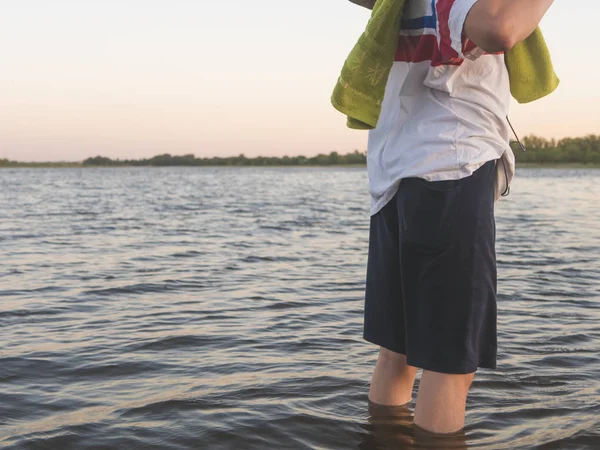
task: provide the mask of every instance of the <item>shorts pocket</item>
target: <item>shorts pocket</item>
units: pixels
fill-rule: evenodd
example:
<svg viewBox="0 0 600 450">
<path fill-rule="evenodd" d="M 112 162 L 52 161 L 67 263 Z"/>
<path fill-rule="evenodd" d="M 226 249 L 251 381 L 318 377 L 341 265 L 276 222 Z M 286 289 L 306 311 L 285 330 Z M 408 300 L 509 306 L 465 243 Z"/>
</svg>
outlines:
<svg viewBox="0 0 600 450">
<path fill-rule="evenodd" d="M 434 251 L 439 251 L 448 247 L 453 242 L 457 230 L 456 223 L 458 219 L 458 210 L 460 191 L 459 180 L 452 180 L 437 182 L 430 182 L 420 179 L 410 179 L 404 186 L 402 210 L 403 241 Z"/>
</svg>

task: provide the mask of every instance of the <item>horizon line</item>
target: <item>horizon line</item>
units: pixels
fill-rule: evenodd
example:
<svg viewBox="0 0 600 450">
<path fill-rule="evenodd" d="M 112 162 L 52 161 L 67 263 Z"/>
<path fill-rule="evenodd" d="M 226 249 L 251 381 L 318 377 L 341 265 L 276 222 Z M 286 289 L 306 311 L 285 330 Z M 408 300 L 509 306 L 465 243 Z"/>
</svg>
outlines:
<svg viewBox="0 0 600 450">
<path fill-rule="evenodd" d="M 109 157 L 98 154 L 94 156 L 89 156 L 82 159 L 74 160 L 49 160 L 43 161 L 39 160 L 23 161 L 11 160 L 0 155 L 0 162 L 5 161 L 9 163 L 36 164 L 74 164 L 83 163 L 85 160 L 95 158 L 106 158 L 115 161 L 139 161 L 147 159 L 151 159 L 160 156 L 169 155 L 173 157 L 182 157 L 191 155 L 198 159 L 214 159 L 237 158 L 243 156 L 248 159 L 263 158 L 311 158 L 323 155 L 328 155 L 335 153 L 342 156 L 352 154 L 358 152 L 362 154 L 366 154 L 367 150 L 354 149 L 345 153 L 340 153 L 336 151 L 332 151 L 328 153 L 317 153 L 311 156 L 301 155 L 293 155 L 265 156 L 261 155 L 255 156 L 246 156 L 243 152 L 235 154 L 220 156 L 213 156 L 199 157 L 194 153 L 189 153 L 175 154 L 167 152 L 161 153 L 157 153 L 151 156 L 133 158 Z M 540 139 L 548 143 L 552 143 L 559 144 L 564 141 L 591 138 L 600 139 L 600 134 L 589 133 L 584 135 L 572 137 L 566 137 L 558 139 L 554 138 L 550 139 L 532 134 L 524 136 L 521 140 L 532 139 Z M 510 139 L 510 144 L 519 142 L 514 139 Z"/>
</svg>

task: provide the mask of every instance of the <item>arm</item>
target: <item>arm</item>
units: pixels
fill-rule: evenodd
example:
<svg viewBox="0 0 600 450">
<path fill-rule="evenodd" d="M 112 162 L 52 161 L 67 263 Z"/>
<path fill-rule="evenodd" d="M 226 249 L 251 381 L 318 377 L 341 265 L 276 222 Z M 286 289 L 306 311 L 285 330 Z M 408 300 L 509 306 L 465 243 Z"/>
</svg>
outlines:
<svg viewBox="0 0 600 450">
<path fill-rule="evenodd" d="M 488 52 L 496 52 L 508 50 L 518 43 L 524 40 L 535 30 L 543 16 L 555 0 L 477 0 L 467 16 L 464 27 L 464 31 L 467 37 L 479 47 Z"/>
<path fill-rule="evenodd" d="M 369 9 L 373 9 L 374 5 L 376 2 L 376 0 L 350 0 L 351 2 L 360 6 L 362 6 Z"/>
</svg>

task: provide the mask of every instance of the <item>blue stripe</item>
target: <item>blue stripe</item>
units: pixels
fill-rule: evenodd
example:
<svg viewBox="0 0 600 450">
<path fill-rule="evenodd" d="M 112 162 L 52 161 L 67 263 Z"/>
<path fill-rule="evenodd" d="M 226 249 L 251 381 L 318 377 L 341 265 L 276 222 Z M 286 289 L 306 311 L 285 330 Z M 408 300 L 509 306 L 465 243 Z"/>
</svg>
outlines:
<svg viewBox="0 0 600 450">
<path fill-rule="evenodd" d="M 437 16 L 436 1 L 438 0 L 432 0 L 431 4 L 432 10 L 432 15 L 433 21 L 434 23 L 433 28 L 437 28 Z"/>
<path fill-rule="evenodd" d="M 435 29 L 436 27 L 437 20 L 435 16 L 425 16 L 420 18 L 408 19 L 403 19 L 401 22 L 401 28 L 404 30 L 416 30 L 428 28 Z"/>
</svg>

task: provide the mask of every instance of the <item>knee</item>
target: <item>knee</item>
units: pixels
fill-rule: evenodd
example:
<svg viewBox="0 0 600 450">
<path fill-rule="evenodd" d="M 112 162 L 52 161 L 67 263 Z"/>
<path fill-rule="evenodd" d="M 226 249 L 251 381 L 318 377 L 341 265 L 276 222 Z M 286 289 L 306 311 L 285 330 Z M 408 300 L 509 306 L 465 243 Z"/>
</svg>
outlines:
<svg viewBox="0 0 600 450">
<path fill-rule="evenodd" d="M 406 356 L 389 350 L 382 347 L 379 354 L 377 365 L 381 370 L 387 371 L 398 374 L 409 374 L 413 379 L 419 369 L 408 365 Z"/>
<path fill-rule="evenodd" d="M 441 388 L 450 388 L 454 390 L 458 390 L 460 392 L 467 392 L 470 388 L 473 382 L 476 373 L 462 374 L 450 374 L 440 373 L 424 370 L 422 379 L 427 381 Z"/>
<path fill-rule="evenodd" d="M 382 361 L 397 362 L 406 361 L 406 356 L 401 353 L 397 353 L 382 347 L 379 350 L 379 357 Z"/>
<path fill-rule="evenodd" d="M 381 347 L 380 350 L 378 360 L 381 363 L 387 365 L 402 365 L 406 364 L 406 356 L 402 354 L 394 352 L 385 348 Z"/>
<path fill-rule="evenodd" d="M 452 375 L 457 378 L 456 379 L 456 383 L 460 385 L 465 391 L 469 391 L 470 388 L 473 382 L 475 376 L 475 372 L 470 374 L 466 374 Z"/>
</svg>

